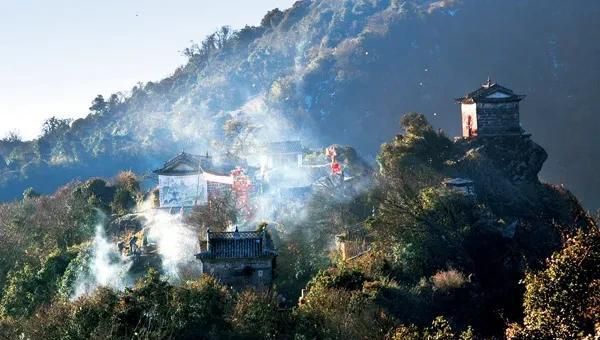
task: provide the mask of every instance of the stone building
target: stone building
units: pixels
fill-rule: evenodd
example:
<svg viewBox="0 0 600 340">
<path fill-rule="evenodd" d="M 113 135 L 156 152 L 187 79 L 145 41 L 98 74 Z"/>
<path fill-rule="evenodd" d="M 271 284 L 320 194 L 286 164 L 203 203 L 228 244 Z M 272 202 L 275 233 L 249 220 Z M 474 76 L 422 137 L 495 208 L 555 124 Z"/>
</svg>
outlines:
<svg viewBox="0 0 600 340">
<path fill-rule="evenodd" d="M 479 136 L 522 135 L 523 131 L 520 124 L 519 109 L 519 103 L 526 96 L 516 94 L 511 90 L 495 83 L 489 80 L 478 89 L 464 96 L 456 99 L 461 105 L 463 137 L 469 138 Z"/>
<path fill-rule="evenodd" d="M 260 290 L 268 289 L 272 283 L 277 253 L 274 249 L 270 236 L 266 230 L 253 232 L 249 231 L 239 231 L 237 229 L 233 232 L 207 232 L 206 250 L 196 255 L 196 259 L 200 260 L 202 273 L 210 274 L 218 279 L 224 284 L 238 290 L 242 290 L 248 286 Z"/>
<path fill-rule="evenodd" d="M 268 143 L 263 146 L 261 151 L 263 159 L 261 159 L 262 166 L 263 166 L 269 169 L 280 167 L 301 167 L 303 163 L 303 147 L 300 141 L 285 141 L 283 142 L 274 142 Z"/>
</svg>

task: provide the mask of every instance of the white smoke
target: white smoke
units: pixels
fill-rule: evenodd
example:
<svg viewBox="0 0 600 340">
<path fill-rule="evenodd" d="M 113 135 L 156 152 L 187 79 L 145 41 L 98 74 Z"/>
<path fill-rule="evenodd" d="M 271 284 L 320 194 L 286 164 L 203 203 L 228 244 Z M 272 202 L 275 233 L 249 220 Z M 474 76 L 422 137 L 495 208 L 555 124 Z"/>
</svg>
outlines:
<svg viewBox="0 0 600 340">
<path fill-rule="evenodd" d="M 192 278 L 195 274 L 199 274 L 199 262 L 195 259 L 194 255 L 200 251 L 198 231 L 183 223 L 181 215 L 173 215 L 161 210 L 148 209 L 144 214 L 147 221 L 145 225 L 145 234 L 149 244 L 155 245 L 157 253 L 160 257 L 162 262 L 162 270 L 167 279 L 172 282 L 178 282 Z"/>
<path fill-rule="evenodd" d="M 109 287 L 118 290 L 122 290 L 131 283 L 127 274 L 133 262 L 118 251 L 117 246 L 107 240 L 102 223 L 96 225 L 94 240 L 91 246 L 91 259 L 87 268 L 79 271 L 74 286 L 74 291 L 71 298 L 76 299 L 81 296 L 89 294 L 97 288 L 101 286 Z"/>
<path fill-rule="evenodd" d="M 134 256 L 128 256 L 120 252 L 116 243 L 107 239 L 102 223 L 97 224 L 94 238 L 88 252 L 89 258 L 82 268 L 78 270 L 71 297 L 73 300 L 92 293 L 99 287 L 107 287 L 117 290 L 122 290 L 133 285 L 137 277 L 146 274 L 142 272 L 138 273 L 137 260 L 145 264 L 152 262 L 162 265 L 158 268 L 167 280 L 174 283 L 198 277 L 200 266 L 194 255 L 200 251 L 198 232 L 183 223 L 179 214 L 173 215 L 164 211 L 152 209 L 148 209 L 149 203 L 145 202 L 136 215 L 140 220 L 144 221 L 143 230 L 146 245 L 142 247 L 141 254 Z M 161 261 L 152 261 L 159 258 Z M 144 265 L 140 266 L 145 269 Z"/>
</svg>

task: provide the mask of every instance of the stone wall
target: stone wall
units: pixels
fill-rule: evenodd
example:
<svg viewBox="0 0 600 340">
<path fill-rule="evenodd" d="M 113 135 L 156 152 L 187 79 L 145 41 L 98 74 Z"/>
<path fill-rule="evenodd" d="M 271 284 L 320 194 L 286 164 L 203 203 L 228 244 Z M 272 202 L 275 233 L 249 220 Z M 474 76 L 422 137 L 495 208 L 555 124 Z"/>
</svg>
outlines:
<svg viewBox="0 0 600 340">
<path fill-rule="evenodd" d="M 218 279 L 224 284 L 238 290 L 242 290 L 248 287 L 253 287 L 260 290 L 268 289 L 271 286 L 273 278 L 273 265 L 274 259 L 271 257 L 263 257 L 254 259 L 206 259 L 202 260 L 202 272 L 213 276 Z"/>
<path fill-rule="evenodd" d="M 522 130 L 521 131 L 519 112 L 519 105 L 517 101 L 512 103 L 477 103 L 477 131 L 478 135 L 492 135 L 515 134 L 520 134 Z"/>
</svg>

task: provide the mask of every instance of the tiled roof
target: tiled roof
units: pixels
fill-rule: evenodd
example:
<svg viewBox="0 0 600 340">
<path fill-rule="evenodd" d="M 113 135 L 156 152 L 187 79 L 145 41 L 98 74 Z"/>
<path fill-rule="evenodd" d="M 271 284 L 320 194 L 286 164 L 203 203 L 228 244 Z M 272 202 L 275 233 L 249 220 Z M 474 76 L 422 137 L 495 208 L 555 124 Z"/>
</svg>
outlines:
<svg viewBox="0 0 600 340">
<path fill-rule="evenodd" d="M 519 101 L 526 97 L 525 96 L 516 94 L 512 90 L 500 85 L 496 83 L 493 83 L 488 79 L 487 83 L 483 84 L 480 88 L 474 91 L 469 93 L 462 97 L 455 99 L 459 102 L 469 101 L 482 102 L 498 102 Z M 504 95 L 500 97 L 488 97 L 495 93 L 500 93 Z"/>
<path fill-rule="evenodd" d="M 276 254 L 272 249 L 272 243 L 270 238 L 266 231 L 259 232 L 243 231 L 236 231 L 232 232 L 212 232 L 208 231 L 207 236 L 207 250 L 195 256 L 200 259 L 224 259 L 247 258 L 255 258 L 265 256 L 273 256 Z"/>
<path fill-rule="evenodd" d="M 231 165 L 216 165 L 214 164 L 211 156 L 207 155 L 198 155 L 187 153 L 183 151 L 182 152 L 164 163 L 163 167 L 152 172 L 158 174 L 179 174 L 196 173 L 200 171 L 207 171 L 218 175 L 228 174 L 235 167 Z M 185 164 L 192 168 L 192 170 L 186 171 L 173 170 L 179 164 Z"/>
<path fill-rule="evenodd" d="M 443 184 L 451 186 L 462 186 L 473 185 L 474 183 L 473 181 L 467 178 L 450 178 L 452 179 L 448 179 L 444 180 Z"/>
<path fill-rule="evenodd" d="M 212 160 L 210 156 L 206 155 L 206 156 L 195 155 L 182 151 L 181 153 L 170 159 L 164 163 L 163 167 L 154 171 L 154 173 L 161 174 L 172 172 L 180 172 L 173 169 L 179 164 L 184 164 L 188 166 L 194 170 L 184 171 L 187 172 L 194 172 L 201 171 L 203 167 L 208 167 L 212 164 Z"/>
<path fill-rule="evenodd" d="M 282 142 L 276 142 L 268 143 L 264 145 L 265 152 L 269 154 L 295 153 L 302 153 L 303 149 L 302 145 L 300 141 L 284 141 Z"/>
</svg>

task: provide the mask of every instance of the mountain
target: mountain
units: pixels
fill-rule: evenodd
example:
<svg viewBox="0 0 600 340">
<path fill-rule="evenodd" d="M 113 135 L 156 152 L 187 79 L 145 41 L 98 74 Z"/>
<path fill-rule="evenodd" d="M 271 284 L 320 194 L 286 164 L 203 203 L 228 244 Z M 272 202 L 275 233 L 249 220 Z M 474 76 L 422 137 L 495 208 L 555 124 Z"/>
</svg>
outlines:
<svg viewBox="0 0 600 340">
<path fill-rule="evenodd" d="M 252 143 L 300 138 L 308 147 L 333 143 L 352 144 L 363 154 L 373 157 L 379 145 L 395 133 L 400 115 L 412 111 L 424 113 L 433 124 L 450 135 L 458 135 L 460 126 L 459 111 L 453 99 L 476 88 L 488 76 L 526 96 L 521 109 L 523 126 L 548 152 L 549 158 L 541 175 L 544 180 L 565 184 L 590 208 L 600 208 L 600 179 L 592 173 L 597 169 L 600 119 L 595 112 L 596 83 L 600 75 L 600 47 L 593 43 L 600 38 L 600 27 L 595 23 L 600 11 L 600 3 L 587 1 L 479 0 L 402 1 L 396 0 L 298 1 L 286 11 L 276 9 L 267 13 L 258 27 L 247 27 L 234 32 L 225 28 L 184 50 L 190 61 L 162 81 L 136 84 L 129 93 L 95 98 L 88 117 L 70 122 L 56 120 L 45 123 L 43 136 L 33 141 L 6 139 L 0 143 L 0 199 L 9 200 L 20 196 L 24 189 L 31 186 L 46 193 L 77 177 L 109 176 L 124 168 L 144 173 L 182 149 L 219 155 L 224 149 L 219 141 L 227 138 L 226 121 L 238 121 L 252 127 Z"/>
</svg>

